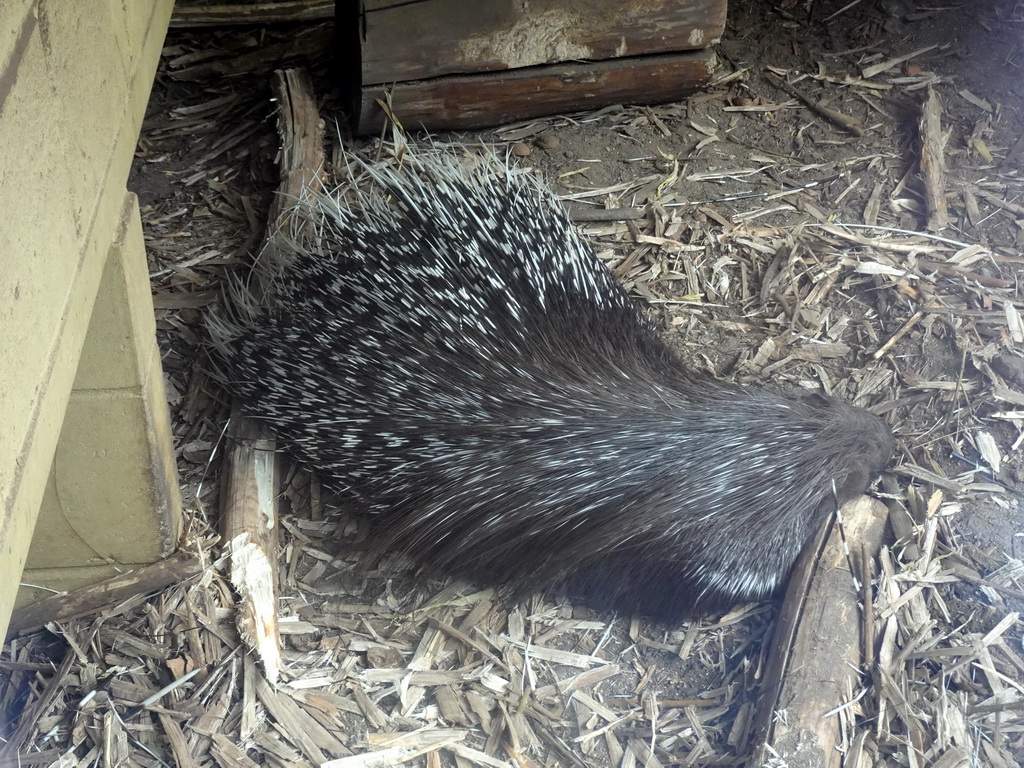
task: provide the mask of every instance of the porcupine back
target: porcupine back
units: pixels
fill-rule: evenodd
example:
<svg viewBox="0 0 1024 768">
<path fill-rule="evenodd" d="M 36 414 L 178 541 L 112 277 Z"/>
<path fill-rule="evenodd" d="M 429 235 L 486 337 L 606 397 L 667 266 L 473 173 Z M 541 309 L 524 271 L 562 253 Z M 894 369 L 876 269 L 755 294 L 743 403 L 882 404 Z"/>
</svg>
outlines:
<svg viewBox="0 0 1024 768">
<path fill-rule="evenodd" d="M 225 380 L 253 414 L 269 423 L 297 456 L 347 501 L 375 513 L 376 539 L 432 569 L 469 575 L 519 593 L 559 585 L 590 603 L 669 618 L 773 593 L 799 552 L 834 506 L 860 494 L 887 462 L 893 449 L 891 433 L 876 416 L 828 397 L 732 385 L 692 371 L 677 359 L 574 228 L 559 205 L 532 180 L 490 158 L 467 168 L 449 155 L 430 154 L 408 159 L 413 168 L 363 167 L 377 189 L 346 202 L 333 195 L 312 196 L 302 214 L 316 223 L 317 235 L 291 245 L 260 306 L 237 311 L 235 319 L 212 324 Z"/>
</svg>

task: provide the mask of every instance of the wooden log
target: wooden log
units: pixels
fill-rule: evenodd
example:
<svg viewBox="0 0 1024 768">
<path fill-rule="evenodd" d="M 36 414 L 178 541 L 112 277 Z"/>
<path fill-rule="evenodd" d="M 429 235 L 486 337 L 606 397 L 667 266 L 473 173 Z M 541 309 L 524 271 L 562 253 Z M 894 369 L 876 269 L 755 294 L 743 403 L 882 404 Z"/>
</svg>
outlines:
<svg viewBox="0 0 1024 768">
<path fill-rule="evenodd" d="M 421 0 L 412 4 L 404 0 L 363 0 L 359 23 L 363 30 L 362 55 L 362 82 L 364 86 L 434 78 L 446 75 L 506 70 L 570 61 L 596 61 L 704 49 L 716 43 L 725 28 L 726 0 L 500 0 Z"/>
<path fill-rule="evenodd" d="M 793 571 L 774 634 L 754 728 L 759 744 L 750 765 L 786 764 L 818 768 L 840 768 L 841 755 L 836 748 L 841 742 L 840 717 L 836 712 L 861 685 L 860 674 L 864 657 L 863 648 L 874 642 L 874 637 L 865 637 L 870 626 L 859 604 L 862 596 L 856 588 L 838 524 L 824 526 L 816 542 L 804 550 Z M 876 556 L 885 531 L 886 509 L 882 502 L 863 496 L 843 506 L 842 515 L 846 536 L 855 552 Z"/>
<path fill-rule="evenodd" d="M 230 581 L 241 599 L 236 617 L 242 639 L 261 662 L 268 682 L 275 684 L 279 676 L 280 644 L 277 622 L 277 575 L 278 531 L 275 471 L 276 443 L 253 421 L 245 417 L 236 402 L 232 410 L 221 532 L 230 558 Z M 306 188 L 322 188 L 323 158 L 323 126 L 308 77 L 301 70 L 276 71 L 272 84 L 278 107 L 278 127 L 282 144 L 280 158 L 281 185 L 271 206 L 264 251 L 277 247 L 278 238 L 291 236 L 300 225 L 290 219 L 290 209 Z"/>
<path fill-rule="evenodd" d="M 632 59 L 617 59 L 579 64 L 567 63 L 479 75 L 448 76 L 429 80 L 396 83 L 392 86 L 363 86 L 357 124 L 359 134 L 377 133 L 386 123 L 385 113 L 378 102 L 391 98 L 391 111 L 407 130 L 461 130 L 499 124 L 557 113 L 599 108 L 620 102 L 650 104 L 681 100 L 709 82 L 715 57 L 710 50 Z"/>
</svg>

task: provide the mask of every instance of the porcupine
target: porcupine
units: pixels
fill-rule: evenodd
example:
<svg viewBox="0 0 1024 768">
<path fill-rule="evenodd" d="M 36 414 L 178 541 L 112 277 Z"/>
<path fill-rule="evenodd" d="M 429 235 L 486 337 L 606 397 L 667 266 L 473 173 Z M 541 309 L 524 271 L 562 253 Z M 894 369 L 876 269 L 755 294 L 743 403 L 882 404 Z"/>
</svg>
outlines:
<svg viewBox="0 0 1024 768">
<path fill-rule="evenodd" d="M 430 570 L 464 575 L 520 593 L 557 586 L 585 603 L 669 619 L 769 596 L 782 583 L 801 549 L 836 506 L 863 492 L 892 456 L 893 435 L 877 416 L 824 395 L 734 385 L 684 366 L 598 258 L 555 199 L 535 179 L 490 156 L 466 166 L 450 153 L 408 154 L 405 167 L 359 165 L 375 191 L 344 199 L 328 194 L 311 195 L 299 208 L 316 233 L 287 246 L 264 271 L 265 297 L 211 323 L 222 376 L 251 414 L 267 422 L 297 457 L 346 501 L 373 514 L 374 539 L 384 547 L 405 553 Z"/>
</svg>

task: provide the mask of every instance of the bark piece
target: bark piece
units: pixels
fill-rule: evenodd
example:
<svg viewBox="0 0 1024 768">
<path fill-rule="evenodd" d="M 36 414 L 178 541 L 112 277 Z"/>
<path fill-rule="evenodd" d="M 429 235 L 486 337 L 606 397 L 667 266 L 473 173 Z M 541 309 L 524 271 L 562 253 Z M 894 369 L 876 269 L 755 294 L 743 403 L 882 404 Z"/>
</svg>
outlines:
<svg viewBox="0 0 1024 768">
<path fill-rule="evenodd" d="M 849 566 L 851 561 L 838 525 L 834 522 L 824 527 L 816 542 L 806 548 L 795 566 L 777 624 L 755 727 L 762 740 L 751 765 L 766 765 L 771 757 L 810 768 L 839 768 L 841 755 L 835 748 L 842 740 L 838 710 L 861 684 L 863 616 L 859 593 Z M 863 495 L 842 508 L 843 530 L 855 551 L 878 552 L 884 532 L 887 511 L 882 503 Z"/>
</svg>

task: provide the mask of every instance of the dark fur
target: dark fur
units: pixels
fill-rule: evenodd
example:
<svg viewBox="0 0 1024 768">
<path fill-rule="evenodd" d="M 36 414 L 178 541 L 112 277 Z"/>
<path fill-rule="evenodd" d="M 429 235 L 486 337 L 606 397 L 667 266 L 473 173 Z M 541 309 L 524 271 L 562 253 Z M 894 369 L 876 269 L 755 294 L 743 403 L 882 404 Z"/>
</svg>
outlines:
<svg viewBox="0 0 1024 768">
<path fill-rule="evenodd" d="M 691 371 L 675 357 L 546 194 L 503 168 L 464 169 L 449 159 L 425 161 L 419 177 L 372 171 L 392 199 L 363 198 L 362 211 L 319 200 L 306 213 L 323 224 L 321 236 L 295 246 L 264 305 L 216 333 L 226 381 L 256 415 L 268 420 L 299 457 L 345 498 L 376 514 L 379 540 L 436 570 L 461 573 L 521 592 L 560 585 L 593 604 L 669 618 L 769 595 L 782 583 L 802 547 L 836 506 L 862 493 L 890 459 L 894 444 L 888 427 L 870 413 L 824 396 L 735 386 Z"/>
</svg>

